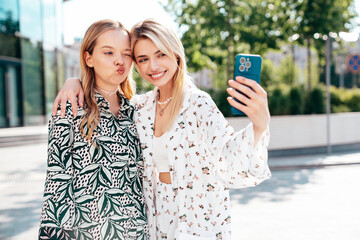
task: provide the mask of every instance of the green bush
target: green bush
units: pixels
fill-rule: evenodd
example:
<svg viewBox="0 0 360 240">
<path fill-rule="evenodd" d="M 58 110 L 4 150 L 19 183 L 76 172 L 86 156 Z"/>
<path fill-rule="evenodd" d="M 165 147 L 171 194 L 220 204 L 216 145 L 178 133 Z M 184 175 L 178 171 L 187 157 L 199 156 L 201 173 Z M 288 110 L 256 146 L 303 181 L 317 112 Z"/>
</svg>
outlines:
<svg viewBox="0 0 360 240">
<path fill-rule="evenodd" d="M 355 88 L 351 89 L 347 89 L 341 88 L 332 87 L 330 88 L 331 100 L 331 112 L 335 113 L 344 112 L 353 112 L 360 111 L 360 89 Z"/>
<path fill-rule="evenodd" d="M 344 105 L 343 100 L 342 102 L 341 97 L 343 90 L 344 89 L 337 88 L 333 86 L 330 89 L 330 95 L 331 107 L 331 111 L 332 113 L 345 112 L 350 111 L 350 109 L 348 107 Z"/>
<path fill-rule="evenodd" d="M 269 103 L 269 108 L 271 115 L 284 115 L 288 114 L 287 108 L 288 110 L 288 105 L 287 105 L 289 101 L 288 102 L 287 89 L 284 87 L 280 87 L 282 86 L 274 88 L 272 91 L 270 91 L 268 95 L 269 97 L 268 101 Z"/>
<path fill-rule="evenodd" d="M 264 59 L 261 71 L 261 75 L 260 82 L 261 86 L 265 88 L 269 86 L 270 84 L 274 83 L 277 79 L 278 78 L 274 77 L 274 66 L 273 62 L 268 59 Z"/>
<path fill-rule="evenodd" d="M 294 86 L 290 89 L 289 98 L 289 110 L 291 115 L 296 115 L 303 114 L 304 110 L 304 104 L 305 100 L 304 95 L 305 97 L 305 91 L 303 87 L 301 86 Z"/>
<path fill-rule="evenodd" d="M 350 111 L 354 112 L 356 111 L 360 111 L 360 89 L 350 89 L 345 96 L 345 105 L 349 107 Z"/>
<path fill-rule="evenodd" d="M 266 90 L 268 94 L 268 99 L 269 109 L 272 116 L 279 115 L 319 114 L 322 114 L 326 112 L 326 89 L 324 85 L 315 86 L 308 95 L 303 85 L 296 85 L 292 86 L 283 84 L 277 84 L 279 85 L 268 86 Z M 351 89 L 337 88 L 333 86 L 330 88 L 331 110 L 332 113 L 348 112 L 353 112 L 360 111 L 360 89 Z M 230 109 L 230 106 L 226 99 L 228 95 L 225 88 L 222 90 L 208 90 L 209 93 L 222 113 L 227 117 L 233 116 Z"/>
<path fill-rule="evenodd" d="M 308 102 L 309 101 L 307 105 L 309 108 L 306 112 L 318 114 L 321 114 L 326 112 L 326 95 L 323 87 L 317 86 L 312 89 L 308 98 Z"/>
</svg>

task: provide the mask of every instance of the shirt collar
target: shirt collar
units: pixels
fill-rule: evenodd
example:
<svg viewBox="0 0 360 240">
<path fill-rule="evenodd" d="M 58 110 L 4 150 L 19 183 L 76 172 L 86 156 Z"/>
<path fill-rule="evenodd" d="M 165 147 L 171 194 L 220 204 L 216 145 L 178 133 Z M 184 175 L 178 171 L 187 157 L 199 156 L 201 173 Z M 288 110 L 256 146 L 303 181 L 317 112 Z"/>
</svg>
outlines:
<svg viewBox="0 0 360 240">
<path fill-rule="evenodd" d="M 97 102 L 97 104 L 100 110 L 109 111 L 110 111 L 110 104 L 96 89 L 95 92 L 95 98 Z M 131 107 L 130 102 L 122 93 L 117 92 L 117 94 L 119 98 L 120 107 L 120 111 L 124 111 Z"/>
</svg>

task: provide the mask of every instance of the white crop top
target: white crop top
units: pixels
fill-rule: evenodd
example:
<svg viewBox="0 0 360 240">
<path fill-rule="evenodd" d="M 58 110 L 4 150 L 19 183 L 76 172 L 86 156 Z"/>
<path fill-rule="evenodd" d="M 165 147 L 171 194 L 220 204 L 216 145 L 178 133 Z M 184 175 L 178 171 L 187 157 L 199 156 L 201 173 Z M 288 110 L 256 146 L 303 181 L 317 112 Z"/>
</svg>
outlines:
<svg viewBox="0 0 360 240">
<path fill-rule="evenodd" d="M 162 136 L 158 137 L 154 136 L 153 141 L 153 157 L 155 165 L 156 168 L 159 173 L 162 172 L 169 172 L 168 158 L 166 148 L 166 136 L 165 138 L 166 133 L 165 132 Z"/>
</svg>

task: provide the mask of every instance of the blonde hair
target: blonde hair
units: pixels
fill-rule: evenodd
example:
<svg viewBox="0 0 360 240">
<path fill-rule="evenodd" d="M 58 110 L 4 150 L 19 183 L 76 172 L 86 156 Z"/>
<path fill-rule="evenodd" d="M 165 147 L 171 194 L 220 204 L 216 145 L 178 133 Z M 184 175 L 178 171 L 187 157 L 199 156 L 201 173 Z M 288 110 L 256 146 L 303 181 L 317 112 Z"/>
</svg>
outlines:
<svg viewBox="0 0 360 240">
<path fill-rule="evenodd" d="M 87 140 L 91 142 L 91 137 L 100 120 L 100 114 L 96 99 L 95 98 L 95 75 L 94 68 L 87 66 L 85 59 L 85 53 L 88 52 L 91 56 L 96 44 L 97 39 L 104 33 L 110 30 L 125 30 L 128 34 L 130 40 L 130 34 L 120 22 L 106 19 L 98 21 L 92 24 L 87 30 L 82 41 L 80 52 L 81 80 L 85 98 L 85 115 L 83 115 L 82 120 L 80 126 L 80 131 Z M 126 98 L 131 99 L 135 93 L 135 85 L 131 75 L 132 71 L 130 68 L 129 74 L 125 80 L 119 85 L 119 89 Z"/>
<path fill-rule="evenodd" d="M 186 63 L 185 58 L 184 48 L 179 38 L 175 32 L 170 28 L 160 23 L 153 19 L 149 19 L 139 22 L 132 27 L 131 34 L 131 49 L 133 54 L 133 58 L 136 65 L 136 60 L 134 56 L 134 48 L 137 42 L 142 39 L 148 39 L 152 41 L 159 50 L 177 62 L 178 67 L 173 77 L 172 104 L 169 105 L 170 118 L 165 127 L 165 131 L 166 130 L 170 129 L 174 122 L 182 106 L 184 95 L 184 88 L 185 82 L 188 82 L 188 76 L 187 67 Z"/>
</svg>

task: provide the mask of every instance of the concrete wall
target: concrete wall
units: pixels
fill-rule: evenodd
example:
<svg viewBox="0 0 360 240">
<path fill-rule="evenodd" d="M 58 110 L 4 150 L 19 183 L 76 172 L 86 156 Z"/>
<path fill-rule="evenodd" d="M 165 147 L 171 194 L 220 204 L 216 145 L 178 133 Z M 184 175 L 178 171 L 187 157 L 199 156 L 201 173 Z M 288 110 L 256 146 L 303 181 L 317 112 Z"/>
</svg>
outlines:
<svg viewBox="0 0 360 240">
<path fill-rule="evenodd" d="M 284 150 L 310 148 L 323 147 L 327 147 L 327 135 L 326 114 L 321 114 L 319 115 L 307 115 L 285 116 L 272 116 L 271 119 L 270 128 L 271 138 L 269 146 L 269 150 Z M 353 113 L 330 114 L 330 141 L 331 145 L 360 145 L 360 112 Z M 227 118 L 230 124 L 238 131 L 249 123 L 248 118 L 244 117 L 238 118 Z"/>
</svg>

